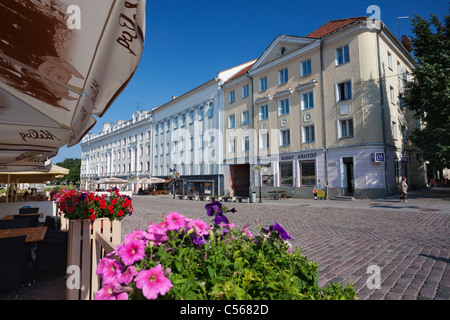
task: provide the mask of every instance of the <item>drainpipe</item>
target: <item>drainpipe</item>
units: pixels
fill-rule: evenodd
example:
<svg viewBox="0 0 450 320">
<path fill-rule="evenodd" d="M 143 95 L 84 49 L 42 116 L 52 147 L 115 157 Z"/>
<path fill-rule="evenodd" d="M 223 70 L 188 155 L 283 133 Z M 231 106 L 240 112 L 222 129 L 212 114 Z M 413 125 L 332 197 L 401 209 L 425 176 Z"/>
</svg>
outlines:
<svg viewBox="0 0 450 320">
<path fill-rule="evenodd" d="M 253 129 L 255 129 L 254 110 L 254 93 L 253 77 L 251 76 L 247 73 L 247 75 L 246 75 L 251 81 L 251 100 L 252 98 L 251 113 L 252 125 Z M 257 149 L 259 153 L 259 148 L 257 148 L 257 145 L 259 146 L 259 144 L 257 144 L 253 141 L 253 150 Z M 252 140 L 259 140 L 259 135 L 257 139 L 253 139 L 253 138 L 255 134 L 255 130 L 253 130 L 253 135 Z M 251 193 L 252 191 L 250 190 L 249 196 L 251 197 Z M 251 189 L 252 183 L 251 181 L 250 184 L 250 189 Z M 252 151 L 253 155 L 257 152 Z M 251 169 L 250 170 L 250 172 L 255 172 Z M 253 178 L 253 181 L 255 181 L 255 178 Z M 260 200 L 261 198 L 261 192 L 260 194 Z M 250 163 L 250 157 L 249 156 L 249 161 Z M 261 191 L 261 186 L 260 188 L 260 193 Z M 251 167 L 249 163 L 250 168 L 251 168 Z"/>
<path fill-rule="evenodd" d="M 379 34 L 384 30 L 384 25 L 380 20 L 380 28 L 377 32 L 376 37 L 377 35 L 377 40 L 378 62 L 379 76 L 380 98 L 382 123 L 383 141 L 385 159 L 384 163 L 385 169 L 385 184 L 387 191 L 388 195 L 391 195 L 390 188 L 388 180 L 387 153 L 387 142 L 386 135 L 385 112 L 385 105 L 384 107 L 385 101 L 383 91 L 383 82 L 381 66 L 381 58 L 380 47 Z"/>
<path fill-rule="evenodd" d="M 324 77 L 323 56 L 323 41 L 324 40 L 320 39 L 320 54 L 321 72 L 321 76 L 320 74 L 321 80 L 320 79 L 321 85 L 321 98 L 322 102 L 323 120 L 323 133 L 324 137 L 323 141 L 324 145 L 325 165 L 325 189 L 326 199 L 329 199 L 328 186 L 328 154 L 327 143 L 326 120 L 325 111 L 324 90 Z"/>
</svg>

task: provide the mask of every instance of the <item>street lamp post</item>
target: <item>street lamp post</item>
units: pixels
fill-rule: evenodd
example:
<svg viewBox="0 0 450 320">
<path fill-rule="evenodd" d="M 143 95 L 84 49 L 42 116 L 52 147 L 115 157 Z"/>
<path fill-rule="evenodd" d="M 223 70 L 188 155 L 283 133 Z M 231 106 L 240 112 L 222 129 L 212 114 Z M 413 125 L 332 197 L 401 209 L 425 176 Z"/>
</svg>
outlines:
<svg viewBox="0 0 450 320">
<path fill-rule="evenodd" d="M 171 170 L 171 174 L 170 175 L 172 183 L 173 191 L 173 199 L 175 199 L 175 195 L 176 185 L 175 187 L 176 182 L 178 179 L 179 173 L 174 169 L 175 170 Z"/>
</svg>

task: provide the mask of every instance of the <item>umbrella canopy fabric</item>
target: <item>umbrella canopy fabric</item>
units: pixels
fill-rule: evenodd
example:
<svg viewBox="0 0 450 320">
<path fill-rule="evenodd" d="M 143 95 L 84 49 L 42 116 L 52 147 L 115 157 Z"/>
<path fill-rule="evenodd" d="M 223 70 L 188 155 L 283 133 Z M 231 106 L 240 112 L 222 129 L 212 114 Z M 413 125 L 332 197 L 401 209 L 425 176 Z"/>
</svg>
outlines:
<svg viewBox="0 0 450 320">
<path fill-rule="evenodd" d="M 0 183 L 44 183 L 47 181 L 51 181 L 69 174 L 69 170 L 56 165 L 50 165 L 50 170 L 47 172 L 32 171 L 16 172 L 0 172 Z"/>
<path fill-rule="evenodd" d="M 130 81 L 138 65 L 143 49 L 145 29 L 145 8 L 146 0 L 103 0 L 99 1 L 85 0 L 7 0 L 0 3 L 0 171 L 14 171 L 33 170 L 37 167 L 45 171 L 44 165 L 45 161 L 55 156 L 60 148 L 65 145 L 69 147 L 78 143 L 82 138 L 96 123 L 96 116 L 101 117 Z"/>
<path fill-rule="evenodd" d="M 127 180 L 121 179 L 119 178 L 111 177 L 109 178 L 104 178 L 94 182 L 97 184 L 124 184 L 130 182 Z"/>
<path fill-rule="evenodd" d="M 165 183 L 167 183 L 169 182 L 165 180 L 160 178 L 156 178 L 152 177 L 153 178 L 143 178 L 136 182 L 146 184 Z"/>
</svg>

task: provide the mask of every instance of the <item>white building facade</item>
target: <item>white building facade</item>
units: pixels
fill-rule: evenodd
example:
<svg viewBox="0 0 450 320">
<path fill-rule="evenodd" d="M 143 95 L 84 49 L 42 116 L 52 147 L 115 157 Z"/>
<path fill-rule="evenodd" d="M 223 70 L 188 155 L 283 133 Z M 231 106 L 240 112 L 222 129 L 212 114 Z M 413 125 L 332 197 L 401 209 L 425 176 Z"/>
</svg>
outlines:
<svg viewBox="0 0 450 320">
<path fill-rule="evenodd" d="M 219 73 L 212 79 L 184 94 L 152 110 L 153 120 L 153 134 L 152 143 L 153 161 L 151 174 L 155 177 L 170 179 L 174 177 L 175 173 L 179 174 L 179 179 L 171 185 L 171 191 L 175 190 L 176 194 L 199 195 L 220 195 L 224 193 L 223 176 L 223 153 L 222 136 L 224 129 L 224 100 L 222 86 L 226 80 L 247 66 L 249 64 L 243 64 Z"/>
<path fill-rule="evenodd" d="M 80 144 L 82 150 L 81 161 L 81 186 L 87 188 L 95 188 L 95 181 L 109 177 L 117 177 L 130 180 L 128 184 L 123 186 L 124 189 L 136 191 L 141 186 L 135 182 L 142 178 L 149 178 L 151 172 L 152 154 L 151 144 L 152 130 L 152 119 L 151 112 L 145 110 L 134 112 L 131 120 L 125 121 L 120 120 L 115 123 L 104 123 L 102 131 L 98 134 L 94 134 L 90 133 L 83 138 Z"/>
</svg>

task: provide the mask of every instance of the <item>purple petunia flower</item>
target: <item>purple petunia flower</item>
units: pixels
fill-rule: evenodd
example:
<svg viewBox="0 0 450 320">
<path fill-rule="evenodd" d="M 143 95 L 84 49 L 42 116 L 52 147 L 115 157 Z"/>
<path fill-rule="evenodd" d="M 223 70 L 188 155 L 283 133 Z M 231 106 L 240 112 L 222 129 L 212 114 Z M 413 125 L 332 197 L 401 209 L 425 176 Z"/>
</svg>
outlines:
<svg viewBox="0 0 450 320">
<path fill-rule="evenodd" d="M 223 214 L 222 207 L 222 203 L 221 203 L 217 201 L 213 201 L 213 202 L 206 204 L 205 206 L 207 213 L 208 216 L 212 216 L 216 214 L 217 211 L 217 214 Z"/>
<path fill-rule="evenodd" d="M 291 234 L 288 233 L 281 225 L 276 222 L 274 223 L 276 224 L 269 227 L 270 231 L 276 231 L 278 232 L 280 236 L 283 240 L 294 239 Z"/>
</svg>

